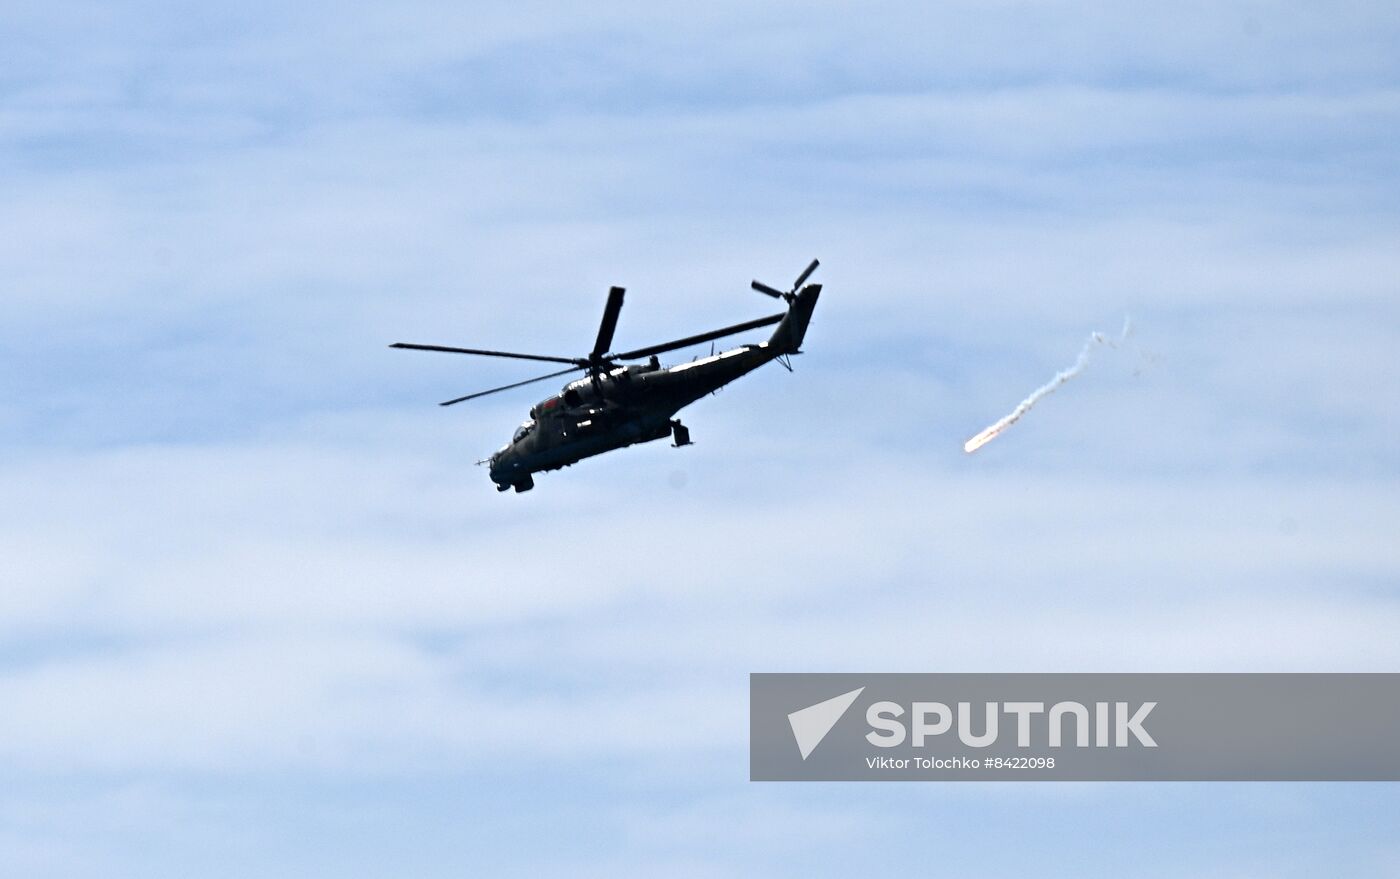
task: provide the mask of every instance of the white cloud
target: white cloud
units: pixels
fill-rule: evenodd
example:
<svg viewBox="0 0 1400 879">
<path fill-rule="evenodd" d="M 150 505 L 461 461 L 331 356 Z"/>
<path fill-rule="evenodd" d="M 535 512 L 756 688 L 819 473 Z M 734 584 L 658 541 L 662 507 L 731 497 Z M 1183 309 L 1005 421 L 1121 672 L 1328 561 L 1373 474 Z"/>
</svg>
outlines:
<svg viewBox="0 0 1400 879">
<path fill-rule="evenodd" d="M 217 874 L 257 850 L 265 867 L 461 874 L 456 838 L 499 870 L 748 876 L 780 848 L 804 874 L 855 870 L 853 835 L 885 826 L 890 864 L 915 864 L 936 824 L 950 865 L 1026 867 L 982 828 L 1025 835 L 1043 863 L 1083 861 L 1077 826 L 1118 819 L 1104 863 L 1167 829 L 1193 844 L 1228 826 L 1229 840 L 1161 871 L 1283 872 L 1269 828 L 1296 821 L 1370 865 L 1353 828 L 1389 810 L 1352 792 L 1240 801 L 1218 793 L 1088 791 L 1056 802 L 1063 826 L 1027 793 L 765 791 L 742 786 L 744 675 L 756 669 L 1372 670 L 1395 667 L 1395 277 L 1396 13 L 1374 4 L 1244 3 L 1149 8 L 1050 3 L 873 4 L 857 16 L 834 4 L 606 5 L 199 6 L 73 4 L 15 9 L 0 40 L 3 295 L 0 494 L 1 770 L 0 859 L 34 874 Z M 694 408 L 695 449 L 636 448 L 542 478 L 534 495 L 497 497 L 471 461 L 500 444 L 529 395 L 441 413 L 433 401 L 517 377 L 502 366 L 384 351 L 397 338 L 567 352 L 587 342 L 609 283 L 632 290 L 619 334 L 642 343 L 762 312 L 747 279 L 784 280 L 817 255 L 828 290 L 797 375 L 761 374 Z M 958 444 L 1067 362 L 1088 330 L 1115 327 L 1126 310 L 1138 318 L 1140 350 L 1098 360 L 1087 374 L 974 459 Z M 437 800 L 385 806 L 388 790 L 445 773 Z M 696 839 L 721 832 L 737 843 L 728 860 Z M 506 763 L 541 754 L 549 782 Z M 817 839 L 805 861 L 784 839 L 798 832 Z M 130 848 L 157 838 L 163 856 Z"/>
<path fill-rule="evenodd" d="M 900 452 L 848 463 L 816 457 L 821 441 L 798 463 L 746 461 L 744 471 L 777 467 L 779 478 L 739 504 L 716 469 L 731 452 L 697 463 L 684 491 L 667 488 L 670 449 L 548 477 L 531 496 L 498 498 L 481 480 L 444 479 L 442 458 L 394 447 L 396 433 L 383 446 L 333 451 L 298 446 L 158 448 L 28 460 L 3 476 L 9 499 L 5 621 L 12 642 L 33 647 L 0 681 L 12 722 L 0 736 L 0 750 L 12 770 L 184 768 L 220 772 L 288 767 L 387 772 L 431 761 L 470 767 L 516 748 L 562 757 L 743 748 L 742 687 L 748 671 L 847 668 L 1237 670 L 1373 670 L 1395 663 L 1395 608 L 1383 585 L 1395 579 L 1393 493 L 1368 482 L 1315 476 L 1282 484 L 1256 477 L 1098 479 L 991 470 L 959 471 Z M 813 462 L 827 472 L 815 482 L 799 476 Z"/>
</svg>

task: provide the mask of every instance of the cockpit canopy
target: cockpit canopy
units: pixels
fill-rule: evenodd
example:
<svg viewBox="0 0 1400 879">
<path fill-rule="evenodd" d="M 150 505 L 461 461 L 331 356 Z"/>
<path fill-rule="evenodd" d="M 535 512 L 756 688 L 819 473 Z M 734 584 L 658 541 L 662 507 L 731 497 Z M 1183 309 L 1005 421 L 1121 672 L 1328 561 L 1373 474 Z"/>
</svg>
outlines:
<svg viewBox="0 0 1400 879">
<path fill-rule="evenodd" d="M 521 424 L 516 430 L 512 439 L 512 443 L 517 443 L 524 439 L 537 425 L 532 421 L 528 421 Z"/>
</svg>

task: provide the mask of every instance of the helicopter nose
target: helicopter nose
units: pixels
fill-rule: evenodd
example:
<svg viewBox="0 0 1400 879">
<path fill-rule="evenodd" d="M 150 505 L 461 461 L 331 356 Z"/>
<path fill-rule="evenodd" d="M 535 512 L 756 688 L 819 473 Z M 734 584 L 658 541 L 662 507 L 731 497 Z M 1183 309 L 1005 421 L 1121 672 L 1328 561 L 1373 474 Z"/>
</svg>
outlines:
<svg viewBox="0 0 1400 879">
<path fill-rule="evenodd" d="M 499 477 L 504 477 L 517 466 L 518 462 L 513 461 L 514 456 L 508 447 L 493 454 L 489 460 L 489 472 L 494 481 Z"/>
</svg>

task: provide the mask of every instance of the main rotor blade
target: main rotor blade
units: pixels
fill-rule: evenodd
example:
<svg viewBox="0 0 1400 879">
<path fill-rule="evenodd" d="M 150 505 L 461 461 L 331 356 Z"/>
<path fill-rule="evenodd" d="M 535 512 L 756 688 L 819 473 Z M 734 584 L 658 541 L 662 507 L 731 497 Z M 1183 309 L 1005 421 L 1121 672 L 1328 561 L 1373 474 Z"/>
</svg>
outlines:
<svg viewBox="0 0 1400 879">
<path fill-rule="evenodd" d="M 751 282 L 751 288 L 757 291 L 775 298 L 780 298 L 784 295 L 783 292 L 776 289 L 759 281 L 755 280 Z"/>
<path fill-rule="evenodd" d="M 705 333 L 631 351 L 611 355 L 611 358 L 624 360 L 635 359 L 686 347 L 752 329 L 777 323 L 783 319 L 784 314 L 777 314 Z"/>
<path fill-rule="evenodd" d="M 614 286 L 610 288 L 609 294 L 595 344 L 590 356 L 595 359 L 606 353 L 610 347 L 617 324 L 619 313 L 623 304 L 624 288 Z"/>
<path fill-rule="evenodd" d="M 585 368 L 576 366 L 568 369 L 533 378 L 461 397 L 440 403 L 439 406 L 448 406 L 487 395 L 564 375 Z"/>
<path fill-rule="evenodd" d="M 580 360 L 576 358 L 570 358 L 464 348 L 406 343 L 392 343 L 389 347 L 394 348 L 499 357 L 549 362 L 567 363 L 580 365 Z"/>
<path fill-rule="evenodd" d="M 801 274 L 794 283 L 793 290 L 795 292 L 799 290 L 803 284 L 819 266 L 819 261 L 815 258 L 806 269 Z"/>
</svg>

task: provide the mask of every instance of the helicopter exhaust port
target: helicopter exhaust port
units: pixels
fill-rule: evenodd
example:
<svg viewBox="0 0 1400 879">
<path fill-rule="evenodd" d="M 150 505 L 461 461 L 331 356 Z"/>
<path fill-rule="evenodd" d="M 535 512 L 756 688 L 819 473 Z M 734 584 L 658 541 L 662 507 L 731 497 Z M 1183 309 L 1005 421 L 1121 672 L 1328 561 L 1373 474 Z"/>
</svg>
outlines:
<svg viewBox="0 0 1400 879">
<path fill-rule="evenodd" d="M 673 439 L 672 447 L 678 448 L 693 444 L 690 438 L 690 431 L 678 420 L 674 420 L 670 422 Z"/>
</svg>

